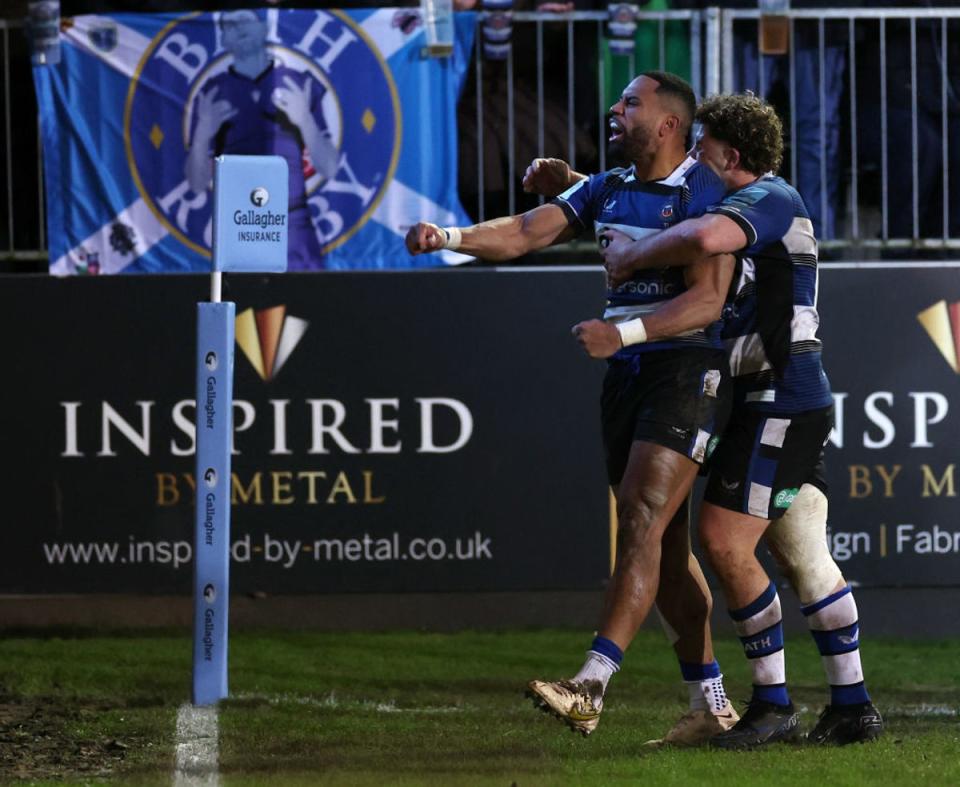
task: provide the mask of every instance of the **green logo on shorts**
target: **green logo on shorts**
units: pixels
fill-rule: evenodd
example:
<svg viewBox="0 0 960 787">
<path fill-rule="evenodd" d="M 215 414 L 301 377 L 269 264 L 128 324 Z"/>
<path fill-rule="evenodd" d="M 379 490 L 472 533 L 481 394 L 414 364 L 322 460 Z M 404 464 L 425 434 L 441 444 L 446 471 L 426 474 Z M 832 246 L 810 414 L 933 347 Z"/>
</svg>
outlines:
<svg viewBox="0 0 960 787">
<path fill-rule="evenodd" d="M 799 489 L 797 488 L 793 488 L 789 489 L 785 489 L 778 492 L 774 500 L 774 507 L 785 509 L 789 507 L 797 496 Z"/>
<path fill-rule="evenodd" d="M 721 437 L 714 435 L 709 441 L 705 452 L 708 459 L 712 454 L 716 448 Z"/>
</svg>

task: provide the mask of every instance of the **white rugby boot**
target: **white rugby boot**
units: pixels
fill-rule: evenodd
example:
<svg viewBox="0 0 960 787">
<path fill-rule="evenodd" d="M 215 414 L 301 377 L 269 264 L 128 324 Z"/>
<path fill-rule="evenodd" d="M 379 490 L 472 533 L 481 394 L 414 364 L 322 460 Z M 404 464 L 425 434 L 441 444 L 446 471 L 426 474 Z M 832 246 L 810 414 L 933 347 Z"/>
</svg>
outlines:
<svg viewBox="0 0 960 787">
<path fill-rule="evenodd" d="M 565 723 L 573 730 L 587 736 L 596 729 L 603 706 L 602 685 L 599 681 L 586 681 L 564 680 L 552 682 L 533 680 L 528 683 L 527 694 L 542 711 L 550 713 Z"/>
<path fill-rule="evenodd" d="M 715 713 L 709 709 L 703 710 L 690 710 L 679 719 L 663 738 L 647 741 L 643 745 L 649 747 L 671 746 L 684 747 L 694 747 L 703 745 L 716 735 L 732 728 L 740 717 L 728 700 L 725 706 L 721 711 Z"/>
</svg>

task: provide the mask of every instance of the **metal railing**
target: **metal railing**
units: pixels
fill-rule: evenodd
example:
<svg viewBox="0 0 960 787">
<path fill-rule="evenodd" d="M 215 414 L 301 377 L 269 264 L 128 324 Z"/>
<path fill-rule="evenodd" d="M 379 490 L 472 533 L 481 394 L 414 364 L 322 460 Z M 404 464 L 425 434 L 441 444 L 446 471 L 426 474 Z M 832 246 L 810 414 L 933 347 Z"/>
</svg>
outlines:
<svg viewBox="0 0 960 787">
<path fill-rule="evenodd" d="M 647 69 L 668 67 L 668 26 L 682 26 L 689 66 L 688 76 L 698 95 L 702 94 L 709 68 L 704 69 L 704 32 L 719 41 L 718 15 L 715 10 L 706 12 L 688 10 L 638 14 L 638 24 L 655 42 L 655 51 L 614 58 L 606 50 L 606 28 L 608 16 L 605 12 L 575 12 L 563 14 L 520 12 L 513 14 L 513 45 L 503 62 L 485 59 L 479 30 L 472 71 L 468 78 L 467 98 L 461 102 L 460 129 L 463 135 L 476 140 L 475 150 L 461 150 L 461 188 L 465 206 L 477 221 L 505 213 L 515 213 L 519 206 L 529 206 L 532 199 L 523 195 L 517 182 L 532 158 L 545 155 L 565 158 L 573 165 L 595 170 L 606 169 L 606 112 L 627 81 L 611 73 L 611 65 L 619 65 L 624 75 Z M 517 119 L 518 92 L 523 97 L 535 96 L 535 127 Z M 493 199 L 496 210 L 490 210 L 488 188 L 493 173 L 497 182 L 490 190 L 503 196 Z M 545 58 L 549 55 L 555 66 L 547 86 Z M 547 135 L 547 129 L 560 124 L 566 133 Z M 714 67 L 713 90 L 720 83 Z M 561 95 L 561 102 L 547 96 L 548 92 Z M 545 43 L 546 34 L 550 34 L 555 47 Z M 514 187 L 499 188 L 501 181 Z M 491 151 L 490 138 L 496 142 Z"/>
<path fill-rule="evenodd" d="M 960 197 L 951 198 L 950 181 L 960 176 L 960 41 L 960 9 L 899 8 L 869 9 L 793 10 L 787 17 L 790 44 L 787 56 L 762 56 L 749 76 L 745 64 L 757 60 L 758 10 L 730 10 L 722 12 L 720 61 L 723 91 L 750 89 L 772 99 L 777 85 L 767 82 L 772 75 L 785 93 L 777 103 L 789 126 L 790 158 L 784 174 L 798 187 L 817 221 L 821 245 L 828 248 L 943 250 L 960 248 Z M 902 199 L 909 193 L 907 212 L 902 209 Z"/>
<path fill-rule="evenodd" d="M 0 258 L 8 261 L 39 262 L 46 258 L 46 245 L 39 129 L 27 42 L 21 22 L 0 19 L 0 91 L 0 209 Z"/>
<path fill-rule="evenodd" d="M 606 169 L 606 111 L 631 75 L 642 69 L 661 68 L 688 76 L 698 95 L 748 88 L 769 98 L 784 118 L 787 152 L 783 174 L 797 186 L 810 209 L 823 248 L 832 255 L 876 256 L 890 250 L 949 252 L 960 247 L 960 196 L 951 197 L 950 185 L 960 182 L 960 9 L 794 10 L 787 13 L 790 46 L 783 56 L 759 53 L 758 10 L 706 10 L 639 13 L 639 47 L 631 57 L 609 53 L 606 12 L 552 14 L 521 12 L 513 14 L 513 47 L 503 62 L 485 59 L 478 25 L 477 44 L 459 108 L 460 190 L 464 205 L 475 221 L 527 209 L 543 201 L 523 192 L 519 182 L 529 161 L 536 156 L 562 156 L 584 172 Z M 40 144 L 27 45 L 20 22 L 0 20 L 0 260 L 43 261 L 46 249 Z"/>
</svg>

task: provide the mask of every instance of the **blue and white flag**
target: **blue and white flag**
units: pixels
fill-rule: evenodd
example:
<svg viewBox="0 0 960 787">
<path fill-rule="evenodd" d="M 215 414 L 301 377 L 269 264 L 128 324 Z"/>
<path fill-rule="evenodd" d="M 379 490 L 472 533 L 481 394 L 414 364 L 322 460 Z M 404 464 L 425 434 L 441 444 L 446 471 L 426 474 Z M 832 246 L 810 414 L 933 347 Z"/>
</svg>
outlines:
<svg viewBox="0 0 960 787">
<path fill-rule="evenodd" d="M 425 40 L 419 10 L 407 8 L 347 11 L 270 9 L 180 15 L 124 14 L 64 19 L 60 65 L 34 68 L 42 126 L 51 274 L 210 271 L 212 232 L 212 157 L 222 154 L 280 155 L 286 159 L 290 170 L 289 270 L 399 268 L 467 260 L 455 252 L 410 257 L 402 242 L 408 226 L 422 219 L 449 226 L 470 223 L 458 197 L 456 105 L 473 44 L 475 14 L 457 13 L 454 53 L 448 58 L 424 58 Z"/>
</svg>

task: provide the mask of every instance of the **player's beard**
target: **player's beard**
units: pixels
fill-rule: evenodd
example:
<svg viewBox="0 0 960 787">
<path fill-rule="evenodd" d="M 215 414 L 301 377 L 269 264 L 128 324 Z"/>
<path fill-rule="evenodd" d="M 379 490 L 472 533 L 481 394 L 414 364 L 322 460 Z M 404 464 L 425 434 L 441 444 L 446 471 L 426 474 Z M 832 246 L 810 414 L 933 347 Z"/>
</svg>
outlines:
<svg viewBox="0 0 960 787">
<path fill-rule="evenodd" d="M 645 126 L 637 126 L 629 132 L 625 132 L 620 139 L 608 143 L 608 156 L 621 165 L 629 165 L 644 155 L 648 148 L 652 135 Z"/>
</svg>

